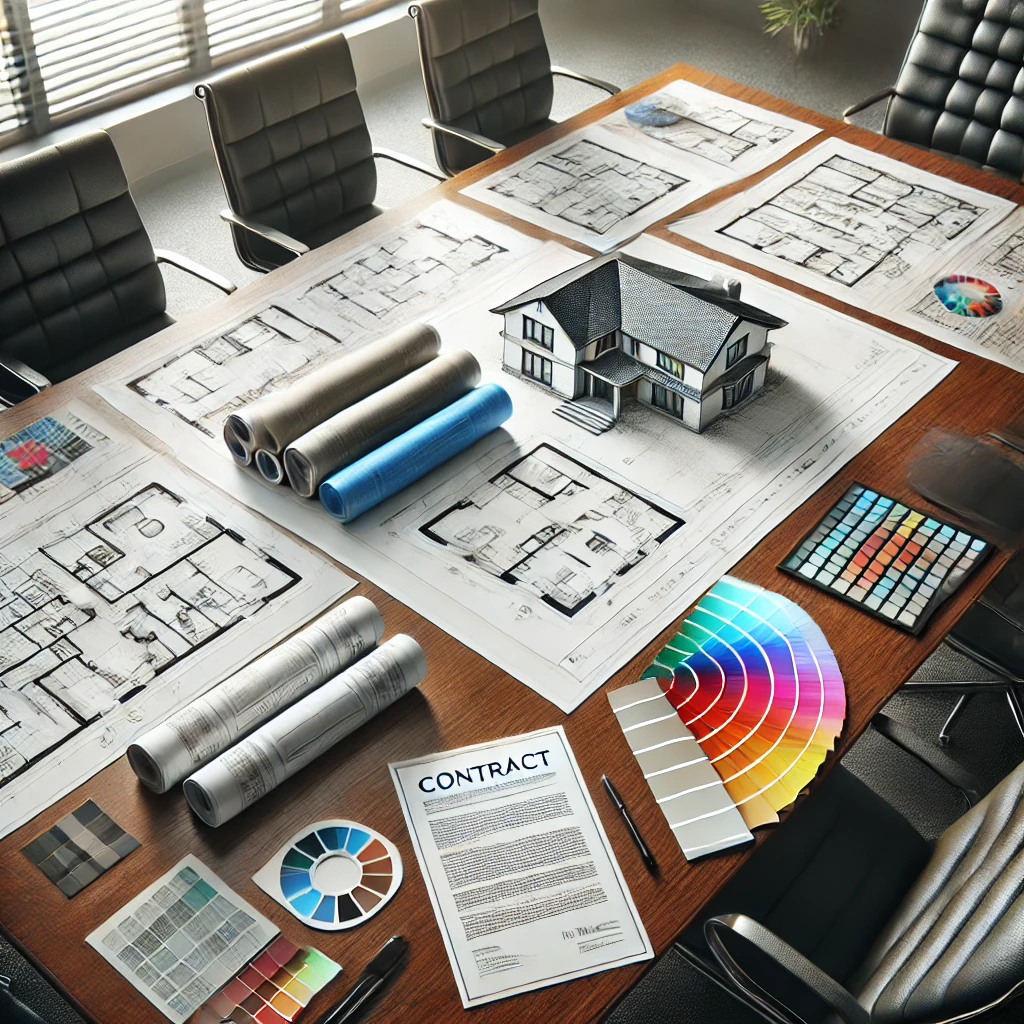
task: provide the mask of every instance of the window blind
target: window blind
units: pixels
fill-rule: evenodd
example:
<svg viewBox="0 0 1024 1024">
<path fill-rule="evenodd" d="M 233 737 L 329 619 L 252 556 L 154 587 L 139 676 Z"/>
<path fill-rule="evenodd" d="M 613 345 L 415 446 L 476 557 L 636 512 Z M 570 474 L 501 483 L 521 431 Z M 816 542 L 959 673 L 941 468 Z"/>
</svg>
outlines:
<svg viewBox="0 0 1024 1024">
<path fill-rule="evenodd" d="M 4 10 L 0 6 L 0 138 L 24 124 L 25 116 L 20 98 L 25 90 L 25 68 L 18 56 Z"/>
<path fill-rule="evenodd" d="M 323 0 L 209 0 L 204 4 L 210 56 L 215 64 L 226 55 L 239 50 L 251 50 L 271 40 L 296 33 L 305 28 L 318 26 L 323 20 Z"/>
</svg>

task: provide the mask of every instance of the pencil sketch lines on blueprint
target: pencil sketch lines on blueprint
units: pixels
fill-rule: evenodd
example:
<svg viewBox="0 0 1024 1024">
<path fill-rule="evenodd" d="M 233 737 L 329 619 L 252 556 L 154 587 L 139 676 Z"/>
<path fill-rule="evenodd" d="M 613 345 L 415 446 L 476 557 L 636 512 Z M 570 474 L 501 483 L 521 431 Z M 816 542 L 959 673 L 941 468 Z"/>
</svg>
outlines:
<svg viewBox="0 0 1024 1024">
<path fill-rule="evenodd" d="M 768 148 L 788 139 L 794 134 L 790 128 L 749 117 L 736 110 L 718 106 L 701 107 L 674 96 L 667 89 L 625 108 L 624 113 L 627 123 L 645 135 L 683 151 L 692 153 L 727 166 L 755 147 Z"/>
<path fill-rule="evenodd" d="M 59 538 L 35 547 L 30 534 L 20 559 L 0 550 L 0 787 L 81 731 L 153 684 L 160 674 L 281 596 L 301 579 L 298 575 L 160 485 L 153 483 L 81 525 L 68 513 L 56 531 L 49 529 L 45 536 Z"/>
<path fill-rule="evenodd" d="M 525 587 L 559 612 L 571 618 L 651 554 L 683 525 L 683 521 L 545 443 L 503 468 L 484 485 L 419 528 L 424 536 L 459 553 L 465 560 L 510 585 Z"/>
<path fill-rule="evenodd" d="M 664 196 L 688 183 L 686 179 L 602 146 L 587 139 L 576 141 L 525 166 L 489 186 L 490 190 L 548 214 L 601 234 Z"/>
<path fill-rule="evenodd" d="M 833 156 L 771 199 L 720 229 L 721 233 L 774 256 L 803 266 L 852 288 L 887 261 L 896 261 L 893 271 L 898 272 L 901 252 L 911 245 L 928 254 L 945 247 L 981 217 L 984 211 L 967 201 L 909 182 L 841 156 Z"/>
<path fill-rule="evenodd" d="M 92 446 L 72 430 L 52 417 L 45 417 L 23 429 L 0 443 L 0 503 L 28 490 L 54 475 L 91 450 Z"/>
<path fill-rule="evenodd" d="M 1015 232 L 1006 239 L 988 258 L 988 262 L 1000 271 L 1011 277 L 1024 278 L 1024 232 Z"/>
</svg>

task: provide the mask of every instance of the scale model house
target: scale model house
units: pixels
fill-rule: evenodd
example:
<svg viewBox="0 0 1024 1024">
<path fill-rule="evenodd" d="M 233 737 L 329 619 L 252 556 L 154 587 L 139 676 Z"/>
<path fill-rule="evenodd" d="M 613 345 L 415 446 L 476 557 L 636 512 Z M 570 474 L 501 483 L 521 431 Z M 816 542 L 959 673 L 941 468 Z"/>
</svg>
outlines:
<svg viewBox="0 0 1024 1024">
<path fill-rule="evenodd" d="M 491 310 L 504 315 L 504 369 L 570 400 L 554 411 L 597 434 L 609 429 L 619 419 L 624 392 L 676 419 L 697 433 L 707 428 L 716 418 L 746 402 L 763 387 L 770 355 L 768 331 L 786 326 L 785 321 L 739 300 L 739 284 L 725 286 L 615 251 L 556 276 Z"/>
</svg>

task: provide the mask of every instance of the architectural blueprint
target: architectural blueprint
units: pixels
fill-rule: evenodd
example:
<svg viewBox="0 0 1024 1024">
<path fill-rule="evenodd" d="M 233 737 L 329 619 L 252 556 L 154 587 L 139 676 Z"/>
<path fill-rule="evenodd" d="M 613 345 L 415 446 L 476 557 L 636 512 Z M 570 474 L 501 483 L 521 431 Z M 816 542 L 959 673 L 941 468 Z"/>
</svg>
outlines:
<svg viewBox="0 0 1024 1024">
<path fill-rule="evenodd" d="M 645 146 L 670 169 L 687 177 L 710 177 L 723 183 L 736 180 L 761 170 L 784 157 L 821 132 L 817 127 L 706 89 L 686 80 L 676 80 L 659 90 L 597 122 L 598 127 L 616 136 Z"/>
<path fill-rule="evenodd" d="M 962 262 L 974 252 L 980 239 L 1012 211 L 1012 202 L 835 139 L 829 139 L 748 190 L 702 212 L 670 225 L 679 234 L 875 313 L 891 318 L 905 304 L 908 293 L 920 298 L 936 284 L 936 266 L 944 266 L 938 277 L 960 272 Z"/>
<path fill-rule="evenodd" d="M 222 438 L 223 422 L 239 407 L 264 394 L 282 388 L 343 351 L 361 345 L 416 318 L 434 317 L 448 306 L 471 300 L 472 291 L 542 243 L 447 201 L 439 201 L 401 225 L 387 229 L 371 241 L 329 262 L 323 281 L 297 294 L 282 295 L 273 305 L 230 330 L 196 342 L 141 369 L 128 378 L 96 386 L 96 390 L 123 412 L 125 401 L 142 400 L 169 411 L 206 438 L 212 448 L 227 457 Z"/>
<path fill-rule="evenodd" d="M 0 506 L 4 542 L 0 555 L 0 836 L 8 832 L 118 756 L 133 737 L 302 624 L 355 582 L 134 442 L 116 434 L 84 406 L 55 414 L 19 433 L 28 436 L 89 436 L 96 444 L 95 457 L 84 455 L 62 468 L 61 485 Z"/>
<path fill-rule="evenodd" d="M 656 221 L 680 209 L 716 186 L 707 181 L 694 181 L 665 167 L 647 149 L 600 129 L 587 128 L 574 133 L 463 189 L 463 194 L 604 252 L 611 250 Z"/>
<path fill-rule="evenodd" d="M 828 478 L 939 382 L 955 364 L 911 344 L 750 276 L 742 275 L 742 299 L 789 322 L 775 333 L 766 383 L 758 397 L 698 436 L 654 408 L 627 400 L 615 429 L 598 437 L 552 413 L 562 400 L 549 390 L 502 371 L 502 320 L 488 308 L 578 264 L 584 257 L 553 242 L 491 279 L 487 294 L 434 320 L 443 348 L 469 348 L 489 376 L 510 392 L 515 412 L 503 428 L 372 511 L 340 527 L 319 506 L 267 485 L 205 447 L 201 436 L 164 408 L 142 401 L 124 406 L 137 421 L 172 444 L 184 460 L 244 502 L 337 557 L 567 711 L 578 705 Z M 707 277 L 736 272 L 646 235 L 626 249 L 639 257 Z M 822 339 L 839 336 L 844 344 L 822 344 Z"/>
</svg>

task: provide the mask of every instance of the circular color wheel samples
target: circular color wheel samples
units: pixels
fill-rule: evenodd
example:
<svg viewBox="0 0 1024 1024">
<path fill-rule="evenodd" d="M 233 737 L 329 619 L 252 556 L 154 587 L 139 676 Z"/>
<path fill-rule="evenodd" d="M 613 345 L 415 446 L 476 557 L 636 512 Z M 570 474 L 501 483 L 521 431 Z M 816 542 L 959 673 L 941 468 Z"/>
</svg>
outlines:
<svg viewBox="0 0 1024 1024">
<path fill-rule="evenodd" d="M 979 278 L 963 275 L 952 275 L 935 284 L 934 289 L 937 297 L 950 312 L 967 317 L 978 318 L 993 316 L 1002 311 L 1003 303 L 1000 293 L 993 285 Z"/>
<path fill-rule="evenodd" d="M 256 883 L 306 925 L 322 930 L 344 930 L 361 924 L 383 908 L 399 887 L 403 874 L 400 853 L 390 841 L 369 827 L 347 820 L 329 820 L 315 823 L 292 838 L 254 877 Z"/>
</svg>

